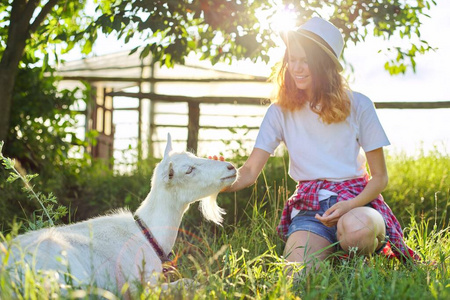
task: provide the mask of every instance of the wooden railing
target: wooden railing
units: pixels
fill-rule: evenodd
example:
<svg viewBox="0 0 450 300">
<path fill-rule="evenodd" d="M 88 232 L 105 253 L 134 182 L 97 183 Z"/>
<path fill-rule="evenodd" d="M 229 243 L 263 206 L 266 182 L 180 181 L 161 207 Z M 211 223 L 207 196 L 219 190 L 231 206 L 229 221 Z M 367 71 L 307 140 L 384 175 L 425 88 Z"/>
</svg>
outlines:
<svg viewBox="0 0 450 300">
<path fill-rule="evenodd" d="M 188 131 L 187 148 L 196 152 L 198 145 L 198 135 L 200 127 L 199 123 L 200 117 L 200 104 L 230 104 L 253 105 L 261 105 L 269 103 L 268 99 L 249 97 L 213 97 L 209 96 L 201 97 L 193 97 L 174 95 L 164 95 L 153 93 L 135 93 L 118 91 L 120 92 L 109 92 L 107 96 L 118 97 L 116 96 L 143 99 L 149 99 L 156 102 L 167 102 L 172 103 L 183 102 L 188 104 L 188 123 L 187 127 Z M 450 108 L 450 101 L 436 101 L 434 102 L 375 102 L 376 109 L 425 109 Z M 150 124 L 151 126 L 156 127 L 156 124 Z"/>
</svg>

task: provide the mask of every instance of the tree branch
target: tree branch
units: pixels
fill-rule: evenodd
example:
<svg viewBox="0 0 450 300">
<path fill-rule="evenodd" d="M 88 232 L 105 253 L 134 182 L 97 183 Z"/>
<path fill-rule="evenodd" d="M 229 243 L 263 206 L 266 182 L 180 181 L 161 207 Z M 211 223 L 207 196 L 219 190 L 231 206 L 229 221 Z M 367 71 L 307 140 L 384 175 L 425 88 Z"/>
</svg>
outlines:
<svg viewBox="0 0 450 300">
<path fill-rule="evenodd" d="M 362 7 L 362 5 L 361 1 L 357 1 L 354 11 L 348 16 L 349 20 L 349 23 L 353 23 L 359 15 L 359 11 Z"/>
<path fill-rule="evenodd" d="M 58 2 L 58 0 L 49 0 L 44 6 L 37 17 L 36 17 L 34 21 L 30 26 L 30 33 L 35 32 L 41 23 L 44 21 L 48 14 L 52 9 Z"/>
<path fill-rule="evenodd" d="M 21 10 L 21 19 L 23 19 L 22 23 L 23 22 L 24 22 L 24 24 L 26 19 L 27 27 L 26 26 L 27 30 L 29 27 L 30 21 L 39 3 L 39 0 L 28 0 L 23 10 L 22 12 Z"/>
</svg>

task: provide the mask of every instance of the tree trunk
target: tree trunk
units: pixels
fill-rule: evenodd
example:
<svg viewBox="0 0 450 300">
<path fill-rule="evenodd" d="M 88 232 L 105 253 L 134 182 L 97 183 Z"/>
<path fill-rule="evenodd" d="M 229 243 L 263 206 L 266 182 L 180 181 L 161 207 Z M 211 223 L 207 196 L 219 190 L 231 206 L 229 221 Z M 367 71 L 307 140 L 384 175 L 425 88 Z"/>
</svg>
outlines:
<svg viewBox="0 0 450 300">
<path fill-rule="evenodd" d="M 0 141 L 5 141 L 7 137 L 9 129 L 9 124 L 11 111 L 13 91 L 16 76 L 17 72 L 17 67 L 13 70 L 4 67 L 0 65 L 0 126 Z M 7 145 L 4 146 L 7 147 Z"/>
<path fill-rule="evenodd" d="M 5 141 L 9 130 L 9 125 L 13 96 L 13 92 L 16 76 L 18 72 L 19 64 L 22 57 L 25 46 L 25 39 L 20 43 L 15 43 L 12 47 L 8 45 L 0 61 L 0 141 Z"/>
<path fill-rule="evenodd" d="M 26 40 L 30 37 L 30 20 L 37 5 L 38 4 L 36 0 L 30 1 L 16 0 L 12 2 L 11 16 L 8 31 L 8 36 L 5 50 L 1 58 L 0 65 L 0 141 L 6 140 L 9 131 L 11 110 L 13 98 L 13 92 L 16 76 L 18 72 L 19 64 L 22 58 L 26 44 Z"/>
</svg>

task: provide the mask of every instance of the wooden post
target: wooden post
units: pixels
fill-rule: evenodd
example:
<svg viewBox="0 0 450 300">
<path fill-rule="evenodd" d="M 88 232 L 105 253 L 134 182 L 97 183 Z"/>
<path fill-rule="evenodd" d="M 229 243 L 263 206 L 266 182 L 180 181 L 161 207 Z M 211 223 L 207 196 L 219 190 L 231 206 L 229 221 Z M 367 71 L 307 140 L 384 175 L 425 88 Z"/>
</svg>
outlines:
<svg viewBox="0 0 450 300">
<path fill-rule="evenodd" d="M 137 147 L 138 157 L 138 161 L 139 163 L 142 159 L 142 151 L 143 153 L 142 147 L 143 149 L 142 140 L 142 98 L 139 98 L 138 101 L 138 143 Z M 144 71 L 143 59 L 141 59 L 140 79 L 141 78 L 143 78 L 143 69 Z M 139 89 L 139 93 L 143 93 L 142 85 L 143 85 L 142 81 L 139 81 L 138 84 Z M 138 169 L 140 165 L 141 164 L 138 164 Z"/>
<path fill-rule="evenodd" d="M 91 89 L 91 93 L 89 97 L 90 97 L 86 107 L 85 130 L 85 141 L 87 140 L 86 136 L 92 129 L 96 129 L 94 127 L 94 113 L 96 104 L 97 90 L 99 88 L 96 83 L 89 82 Z M 92 154 L 92 143 L 89 143 L 86 149 L 88 153 Z"/>
<path fill-rule="evenodd" d="M 197 152 L 198 146 L 198 142 L 199 124 L 200 110 L 199 103 L 197 102 L 188 102 L 188 130 L 187 151 L 192 151 L 195 155 Z"/>
<path fill-rule="evenodd" d="M 154 146 L 153 139 L 155 132 L 156 131 L 154 126 L 155 118 L 155 100 L 151 97 L 149 97 L 150 104 L 149 119 L 149 123 L 148 144 L 148 157 L 154 157 Z M 155 75 L 155 62 L 153 58 L 153 56 L 150 65 L 150 78 L 153 79 Z M 150 93 L 155 93 L 155 82 L 150 81 Z"/>
</svg>

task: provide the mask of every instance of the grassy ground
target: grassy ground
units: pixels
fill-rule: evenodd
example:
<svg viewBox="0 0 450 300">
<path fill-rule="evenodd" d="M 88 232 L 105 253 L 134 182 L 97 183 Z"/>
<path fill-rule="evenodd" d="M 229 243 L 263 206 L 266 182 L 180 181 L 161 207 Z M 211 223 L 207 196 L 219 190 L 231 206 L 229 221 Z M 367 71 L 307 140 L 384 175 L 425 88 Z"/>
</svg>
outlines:
<svg viewBox="0 0 450 300">
<path fill-rule="evenodd" d="M 450 156 L 432 152 L 413 158 L 399 155 L 387 157 L 391 182 L 384 195 L 386 200 L 405 227 L 406 243 L 424 258 L 424 263 L 414 264 L 408 263 L 404 264 L 378 256 L 370 257 L 356 257 L 349 260 L 330 259 L 319 263 L 316 271 L 294 280 L 285 276 L 282 254 L 283 242 L 277 235 L 275 231 L 283 204 L 296 185 L 285 176 L 286 165 L 284 158 L 273 158 L 255 186 L 239 193 L 219 195 L 219 205 L 226 208 L 228 215 L 222 228 L 203 221 L 199 222 L 199 214 L 196 207 L 191 207 L 185 218 L 174 250 L 178 258 L 178 270 L 172 274 L 172 280 L 183 277 L 195 279 L 200 284 L 192 290 L 173 291 L 165 294 L 158 287 L 150 290 L 143 286 L 135 299 L 180 298 L 207 299 L 297 299 L 450 299 L 450 236 L 448 226 Z M 56 282 L 35 273 L 31 268 L 26 272 L 24 281 L 19 284 L 12 284 L 3 268 L 0 277 L 0 299 L 59 299 L 122 299 L 124 291 L 103 291 L 91 286 L 75 286 L 62 288 Z M 1 249 L 4 260 L 8 249 Z"/>
</svg>

